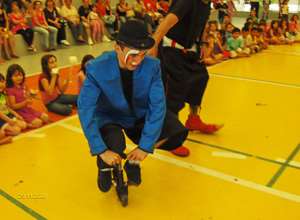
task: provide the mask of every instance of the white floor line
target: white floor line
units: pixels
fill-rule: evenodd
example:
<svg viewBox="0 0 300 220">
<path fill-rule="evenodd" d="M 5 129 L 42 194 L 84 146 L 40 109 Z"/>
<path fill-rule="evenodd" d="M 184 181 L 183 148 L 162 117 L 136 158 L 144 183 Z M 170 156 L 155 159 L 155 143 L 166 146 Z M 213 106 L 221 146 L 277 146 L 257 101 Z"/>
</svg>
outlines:
<svg viewBox="0 0 300 220">
<path fill-rule="evenodd" d="M 294 194 L 279 190 L 268 187 L 257 183 L 242 179 L 238 177 L 230 175 L 211 169 L 198 165 L 180 160 L 176 159 L 156 153 L 152 154 L 150 154 L 150 157 L 184 168 L 203 174 L 236 184 L 252 189 L 262 192 L 270 194 L 287 200 L 295 202 L 300 203 L 300 196 Z M 82 134 L 82 130 L 78 127 L 61 123 L 59 125 L 67 129 L 74 131 L 74 132 Z M 135 147 L 132 145 L 126 145 L 130 148 Z"/>
<path fill-rule="evenodd" d="M 238 159 L 243 160 L 247 159 L 247 156 L 235 153 L 230 152 L 218 151 L 213 151 L 211 154 L 213 155 L 211 156 L 223 158 L 234 159 Z"/>
<path fill-rule="evenodd" d="M 287 88 L 300 89 L 300 85 L 295 85 L 282 83 L 269 81 L 254 79 L 242 77 L 236 76 L 232 76 L 220 74 L 214 73 L 209 73 L 209 75 L 216 77 L 228 79 L 230 79 L 242 81 L 253 82 L 257 83 L 270 85 L 275 86 L 283 87 Z"/>
<path fill-rule="evenodd" d="M 83 134 L 83 132 L 81 128 L 67 124 L 63 123 L 61 123 L 58 125 L 62 127 L 78 133 L 81 134 Z"/>
<path fill-rule="evenodd" d="M 272 54 L 287 55 L 296 56 L 300 56 L 300 52 L 295 52 L 289 51 L 291 52 L 285 51 L 264 51 L 264 53 Z"/>
<path fill-rule="evenodd" d="M 44 133 L 32 133 L 28 135 L 25 137 L 34 138 L 45 138 L 46 136 L 46 134 Z"/>
<path fill-rule="evenodd" d="M 291 161 L 287 164 L 300 168 L 300 162 L 295 161 Z M 279 158 L 277 159 L 275 160 L 282 163 L 284 163 L 286 162 L 286 159 L 281 158 Z"/>
<path fill-rule="evenodd" d="M 38 132 L 43 131 L 49 128 L 56 126 L 60 124 L 71 120 L 77 117 L 77 115 L 73 115 L 73 116 L 68 117 L 59 121 L 51 123 L 51 124 L 43 126 L 43 127 L 29 131 L 30 132 L 23 133 L 14 138 L 13 139 L 13 140 L 17 140 L 29 137 L 33 134 L 40 133 Z"/>
</svg>

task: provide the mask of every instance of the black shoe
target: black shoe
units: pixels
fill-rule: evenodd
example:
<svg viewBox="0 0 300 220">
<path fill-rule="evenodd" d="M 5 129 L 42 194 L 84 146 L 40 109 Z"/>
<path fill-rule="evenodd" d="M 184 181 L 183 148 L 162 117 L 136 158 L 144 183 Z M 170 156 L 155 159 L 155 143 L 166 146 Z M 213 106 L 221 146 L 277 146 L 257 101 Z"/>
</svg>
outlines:
<svg viewBox="0 0 300 220">
<path fill-rule="evenodd" d="M 99 168 L 98 173 L 98 181 L 97 179 L 98 188 L 103 192 L 108 192 L 110 189 L 112 185 L 112 172 L 110 168 L 108 168 L 101 170 Z"/>
<path fill-rule="evenodd" d="M 100 190 L 100 191 L 104 192 L 108 192 L 110 189 L 112 185 L 112 168 L 111 168 L 107 165 L 104 162 L 100 157 L 97 157 L 98 175 L 97 183 Z"/>
<path fill-rule="evenodd" d="M 124 169 L 127 175 L 128 181 L 128 185 L 135 185 L 137 186 L 141 184 L 141 169 L 139 165 L 134 164 L 130 164 L 128 160 L 125 162 Z"/>
</svg>

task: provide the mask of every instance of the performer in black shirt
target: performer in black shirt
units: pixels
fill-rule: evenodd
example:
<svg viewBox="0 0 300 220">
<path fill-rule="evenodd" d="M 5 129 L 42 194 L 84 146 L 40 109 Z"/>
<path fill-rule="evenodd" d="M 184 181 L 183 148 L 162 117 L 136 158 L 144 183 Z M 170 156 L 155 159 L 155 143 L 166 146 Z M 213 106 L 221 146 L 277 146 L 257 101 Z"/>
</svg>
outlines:
<svg viewBox="0 0 300 220">
<path fill-rule="evenodd" d="M 173 0 L 168 14 L 159 26 L 153 36 L 156 42 L 155 46 L 151 49 L 150 54 L 157 55 L 158 47 L 160 44 L 159 56 L 161 60 L 162 71 L 167 95 L 167 108 L 177 114 L 183 108 L 186 101 L 190 106 L 190 113 L 185 126 L 190 130 L 197 130 L 209 134 L 213 133 L 219 130 L 223 126 L 212 124 L 207 124 L 202 121 L 199 116 L 199 112 L 202 99 L 209 77 L 205 64 L 200 61 L 200 40 L 202 35 L 210 13 L 210 0 Z M 176 149 L 177 151 L 182 149 Z M 172 152 L 175 154 L 178 152 Z"/>
</svg>

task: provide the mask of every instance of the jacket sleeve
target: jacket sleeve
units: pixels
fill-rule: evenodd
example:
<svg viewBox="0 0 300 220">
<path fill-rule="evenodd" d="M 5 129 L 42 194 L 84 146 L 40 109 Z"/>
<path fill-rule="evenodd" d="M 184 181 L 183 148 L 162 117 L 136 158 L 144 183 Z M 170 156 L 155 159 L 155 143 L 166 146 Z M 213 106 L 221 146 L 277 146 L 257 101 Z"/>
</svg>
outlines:
<svg viewBox="0 0 300 220">
<path fill-rule="evenodd" d="M 101 88 L 100 88 L 92 74 L 89 74 L 89 68 L 87 68 L 87 76 L 85 80 L 81 89 L 78 101 L 78 113 L 80 121 L 82 127 L 89 144 L 91 154 L 96 155 L 100 154 L 107 150 L 107 148 L 105 144 L 99 131 L 99 129 L 95 114 L 97 107 L 97 102 L 100 96 L 101 92 Z"/>
<path fill-rule="evenodd" d="M 163 125 L 166 112 L 166 106 L 164 89 L 163 84 L 161 78 L 161 70 L 159 64 L 156 67 L 154 76 L 153 76 L 151 85 L 149 93 L 148 103 L 149 103 L 148 111 L 145 118 L 145 123 L 139 143 L 139 148 L 149 153 L 153 153 L 155 144 L 160 136 Z"/>
</svg>

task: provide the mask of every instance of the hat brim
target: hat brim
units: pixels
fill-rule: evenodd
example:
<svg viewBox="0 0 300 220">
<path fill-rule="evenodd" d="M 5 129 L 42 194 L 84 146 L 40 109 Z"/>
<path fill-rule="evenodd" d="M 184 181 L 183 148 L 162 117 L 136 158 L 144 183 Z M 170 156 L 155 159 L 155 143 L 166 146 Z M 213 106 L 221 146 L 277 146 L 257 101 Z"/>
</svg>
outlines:
<svg viewBox="0 0 300 220">
<path fill-rule="evenodd" d="M 155 40 L 151 37 L 149 35 L 149 37 L 142 39 L 136 40 L 138 39 L 126 39 L 126 40 L 119 37 L 116 38 L 116 41 L 129 47 L 135 49 L 141 50 L 145 50 L 149 49 L 153 47 L 155 43 Z"/>
</svg>

